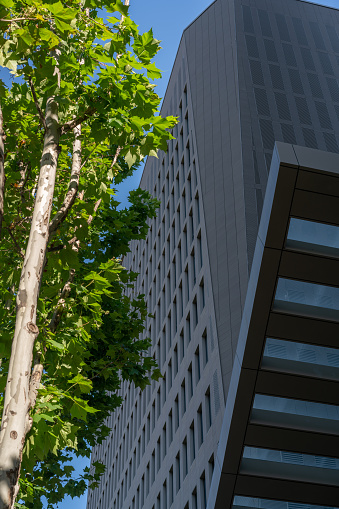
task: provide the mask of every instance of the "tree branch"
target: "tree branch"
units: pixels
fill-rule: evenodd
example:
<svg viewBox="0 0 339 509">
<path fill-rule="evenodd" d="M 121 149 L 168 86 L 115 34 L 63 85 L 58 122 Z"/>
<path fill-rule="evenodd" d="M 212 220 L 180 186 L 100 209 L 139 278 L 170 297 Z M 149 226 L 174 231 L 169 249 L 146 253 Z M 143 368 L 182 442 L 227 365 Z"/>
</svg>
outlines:
<svg viewBox="0 0 339 509">
<path fill-rule="evenodd" d="M 1 234 L 2 224 L 4 213 L 4 194 L 5 182 L 4 161 L 4 137 L 5 137 L 3 129 L 3 115 L 2 110 L 0 104 L 0 240 L 1 238 Z"/>
<path fill-rule="evenodd" d="M 47 127 L 45 118 L 43 113 L 39 105 L 37 97 L 31 76 L 29 76 L 29 83 L 33 98 L 34 102 L 40 118 L 40 120 L 43 126 L 45 131 L 47 130 Z"/>
<path fill-rule="evenodd" d="M 112 170 L 117 161 L 119 155 L 122 148 L 123 147 L 118 146 L 114 157 L 111 165 L 110 170 Z"/>
<path fill-rule="evenodd" d="M 64 221 L 67 216 L 69 211 L 73 205 L 75 201 L 76 197 L 78 191 L 81 167 L 81 142 L 80 138 L 81 132 L 81 125 L 74 127 L 74 131 L 75 137 L 73 145 L 73 151 L 72 168 L 70 180 L 67 192 L 63 203 L 60 209 L 55 215 L 50 223 L 49 228 L 49 236 L 56 231 L 60 224 Z"/>
<path fill-rule="evenodd" d="M 96 107 L 88 107 L 83 114 L 76 118 L 70 121 L 65 123 L 61 128 L 61 135 L 62 135 L 68 132 L 76 127 L 84 121 L 91 117 L 96 111 Z"/>
<path fill-rule="evenodd" d="M 6 228 L 14 244 L 16 250 L 21 257 L 23 259 L 25 258 L 24 253 L 21 249 L 19 245 L 16 241 L 15 238 L 12 233 L 10 227 L 8 227 Z"/>
<path fill-rule="evenodd" d="M 60 321 L 66 305 L 65 301 L 69 294 L 71 290 L 71 284 L 73 283 L 75 275 L 75 270 L 70 268 L 69 274 L 69 278 L 64 286 L 57 304 L 54 311 L 51 321 L 49 325 L 49 329 L 54 333 L 55 332 Z"/>
</svg>

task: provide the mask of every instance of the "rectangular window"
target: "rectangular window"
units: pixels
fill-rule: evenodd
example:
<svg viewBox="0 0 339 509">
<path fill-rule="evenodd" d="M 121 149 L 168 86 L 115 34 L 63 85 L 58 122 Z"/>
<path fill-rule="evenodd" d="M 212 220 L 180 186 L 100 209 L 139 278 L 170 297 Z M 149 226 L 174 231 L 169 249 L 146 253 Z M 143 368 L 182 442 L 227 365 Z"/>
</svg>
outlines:
<svg viewBox="0 0 339 509">
<path fill-rule="evenodd" d="M 169 446 L 172 443 L 173 439 L 173 415 L 172 410 L 169 414 L 168 424 L 169 432 Z"/>
<path fill-rule="evenodd" d="M 202 246 L 201 232 L 198 233 L 197 242 L 198 260 L 198 266 L 199 270 L 200 270 L 203 264 Z"/>
<path fill-rule="evenodd" d="M 180 459 L 180 453 L 178 453 L 176 457 L 175 463 L 176 477 L 176 492 L 177 494 L 181 487 L 181 478 Z"/>
<path fill-rule="evenodd" d="M 202 344 L 203 362 L 203 366 L 205 367 L 208 361 L 208 344 L 207 335 L 207 331 L 205 328 L 205 330 L 202 337 Z"/>
<path fill-rule="evenodd" d="M 192 494 L 192 509 L 198 509 L 198 504 L 197 493 L 196 489 L 195 489 Z"/>
<path fill-rule="evenodd" d="M 190 314 L 188 314 L 186 318 L 186 331 L 187 343 L 189 344 L 191 340 L 191 327 L 190 318 Z"/>
<path fill-rule="evenodd" d="M 251 422 L 258 423 L 268 422 L 272 425 L 282 425 L 285 427 L 293 429 L 303 429 L 312 431 L 316 428 L 318 432 L 327 433 L 337 433 L 339 421 L 339 406 L 301 400 L 256 394 L 254 399 L 253 408 L 251 416 Z"/>
<path fill-rule="evenodd" d="M 173 477 L 173 468 L 172 466 L 169 472 L 169 506 L 171 507 L 173 503 L 174 498 L 174 494 Z"/>
<path fill-rule="evenodd" d="M 192 421 L 190 428 L 190 463 L 192 464 L 195 459 L 196 454 L 195 435 L 194 421 Z"/>
<path fill-rule="evenodd" d="M 188 389 L 189 399 L 191 399 L 193 395 L 193 377 L 192 368 L 192 364 L 190 364 L 188 368 Z"/>
<path fill-rule="evenodd" d="M 173 356 L 173 360 L 174 378 L 175 378 L 178 372 L 178 364 L 179 366 L 178 359 L 178 351 L 177 344 L 174 348 Z"/>
<path fill-rule="evenodd" d="M 339 288 L 305 282 L 291 279 L 279 278 L 274 303 L 274 309 L 296 314 L 330 319 L 339 321 Z"/>
<path fill-rule="evenodd" d="M 197 297 L 195 296 L 192 303 L 193 317 L 193 324 L 194 330 L 197 325 L 198 321 L 198 314 L 197 301 Z"/>
<path fill-rule="evenodd" d="M 339 380 L 339 351 L 338 349 L 296 342 L 279 340 L 272 338 L 267 338 L 266 341 L 262 365 L 263 369 L 277 370 L 287 372 L 295 373 L 313 377 L 324 378 L 335 380 Z"/>
<path fill-rule="evenodd" d="M 201 509 L 206 509 L 207 505 L 207 495 L 206 484 L 205 473 L 203 473 L 203 474 L 200 478 L 200 485 L 201 503 Z"/>
<path fill-rule="evenodd" d="M 200 356 L 199 347 L 198 347 L 195 352 L 194 360 L 195 364 L 195 382 L 197 385 L 201 377 L 200 360 Z"/>
<path fill-rule="evenodd" d="M 185 414 L 186 410 L 186 393 L 185 380 L 184 380 L 181 386 L 181 414 L 182 416 Z"/>
<path fill-rule="evenodd" d="M 174 418 L 175 430 L 176 432 L 179 426 L 179 404 L 178 395 L 175 399 L 174 404 Z"/>
<path fill-rule="evenodd" d="M 305 252 L 310 252 L 330 256 L 339 257 L 339 227 L 327 224 L 314 222 L 295 218 L 291 218 L 287 238 L 286 247 Z"/>
<path fill-rule="evenodd" d="M 188 455 L 187 446 L 187 442 L 186 437 L 182 445 L 183 457 L 183 478 L 185 478 L 188 473 Z"/>
<path fill-rule="evenodd" d="M 204 279 L 202 279 L 199 286 L 199 293 L 200 309 L 200 313 L 202 312 L 205 306 L 205 292 L 204 283 Z"/>
<path fill-rule="evenodd" d="M 202 407 L 200 406 L 197 412 L 197 416 L 198 432 L 198 446 L 199 448 L 202 444 L 204 440 L 204 431 L 203 424 Z"/>
<path fill-rule="evenodd" d="M 208 430 L 210 427 L 212 423 L 212 417 L 211 402 L 210 389 L 209 387 L 207 391 L 205 394 L 205 401 L 206 421 L 206 429 Z"/>
</svg>

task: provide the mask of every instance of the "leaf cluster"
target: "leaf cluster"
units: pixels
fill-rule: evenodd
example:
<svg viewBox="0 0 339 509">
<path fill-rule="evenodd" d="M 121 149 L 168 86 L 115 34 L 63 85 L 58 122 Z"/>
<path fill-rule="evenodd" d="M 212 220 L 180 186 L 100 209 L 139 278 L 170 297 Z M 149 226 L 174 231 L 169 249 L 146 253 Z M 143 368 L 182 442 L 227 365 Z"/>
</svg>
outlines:
<svg viewBox="0 0 339 509">
<path fill-rule="evenodd" d="M 95 487 L 103 471 L 98 463 L 94 474 L 86 471 L 77 478 L 70 463 L 72 453 L 89 457 L 92 446 L 102 441 L 110 431 L 106 425 L 107 416 L 123 402 L 117 395 L 121 380 L 127 380 L 142 389 L 161 374 L 149 353 L 150 341 L 143 338 L 146 309 L 143 297 L 127 298 L 125 289 L 134 283 L 136 275 L 123 268 L 121 258 L 128 250 L 130 240 L 144 238 L 147 233 L 147 219 L 154 216 L 158 203 L 146 192 L 139 189 L 131 193 L 129 208 L 119 209 L 113 187 L 131 174 L 145 156 L 156 155 L 159 149 L 166 149 L 171 129 L 176 121 L 173 117 L 162 118 L 158 113 L 160 100 L 151 81 L 161 75 L 152 60 L 160 46 L 151 31 L 141 35 L 121 0 L 57 0 L 0 0 L 0 65 L 10 70 L 14 80 L 11 84 L 0 82 L 0 93 L 5 135 L 5 208 L 0 247 L 0 357 L 0 407 L 5 386 L 15 321 L 15 300 L 31 223 L 37 187 L 39 183 L 39 168 L 45 133 L 43 114 L 47 99 L 53 95 L 59 106 L 60 139 L 58 168 L 52 210 L 52 221 L 61 209 L 70 186 L 75 135 L 73 127 L 81 124 L 82 167 L 75 201 L 49 238 L 38 306 L 37 323 L 40 333 L 35 344 L 34 356 L 39 358 L 44 368 L 36 406 L 31 412 L 33 424 L 24 447 L 20 486 L 20 507 L 42 509 L 42 496 L 46 497 L 49 509 L 66 495 L 77 496 L 83 493 L 88 483 Z M 111 14 L 105 21 L 98 16 L 102 9 Z"/>
</svg>

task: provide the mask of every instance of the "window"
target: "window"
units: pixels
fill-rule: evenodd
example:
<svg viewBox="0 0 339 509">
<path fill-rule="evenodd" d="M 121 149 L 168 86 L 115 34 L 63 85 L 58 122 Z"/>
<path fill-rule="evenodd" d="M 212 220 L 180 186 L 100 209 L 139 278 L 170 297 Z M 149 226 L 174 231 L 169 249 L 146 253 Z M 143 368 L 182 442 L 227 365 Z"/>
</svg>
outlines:
<svg viewBox="0 0 339 509">
<path fill-rule="evenodd" d="M 339 227 L 327 224 L 314 222 L 295 218 L 291 218 L 287 238 L 286 247 L 298 250 L 331 256 L 339 257 Z"/>
<path fill-rule="evenodd" d="M 188 391 L 189 399 L 191 399 L 193 395 L 193 377 L 192 368 L 192 364 L 190 364 L 188 368 Z"/>
<path fill-rule="evenodd" d="M 300 465 L 308 467 L 313 467 L 314 473 L 312 477 L 314 482 L 316 482 L 316 476 L 322 477 L 321 469 L 335 470 L 339 471 L 339 459 L 332 457 L 317 456 L 303 453 L 258 448 L 245 446 L 243 454 L 243 460 L 245 459 L 256 460 L 250 463 L 253 464 L 257 461 L 263 462 L 267 461 L 276 463 L 276 468 L 275 472 L 279 472 L 279 467 L 281 464 Z M 288 473 L 293 478 L 294 473 L 292 468 L 290 471 L 284 469 L 284 477 L 288 477 Z M 319 474 L 316 473 L 316 469 L 319 469 Z"/>
<path fill-rule="evenodd" d="M 195 296 L 192 303 L 193 315 L 193 327 L 195 328 L 197 326 L 198 320 L 197 300 L 197 297 Z"/>
<path fill-rule="evenodd" d="M 169 416 L 168 422 L 169 434 L 169 446 L 172 443 L 173 439 L 173 415 L 172 411 L 170 411 Z"/>
<path fill-rule="evenodd" d="M 186 437 L 182 444 L 183 458 L 183 478 L 185 478 L 188 473 L 188 457 L 187 442 Z"/>
<path fill-rule="evenodd" d="M 254 400 L 251 421 L 256 422 L 268 419 L 271 425 L 280 425 L 290 428 L 297 428 L 308 429 L 312 432 L 315 428 L 324 433 L 336 433 L 338 428 L 339 414 L 339 406 L 300 400 L 292 399 L 256 394 Z"/>
<path fill-rule="evenodd" d="M 180 453 L 179 451 L 176 457 L 175 463 L 176 479 L 176 492 L 177 494 L 181 487 L 181 478 L 180 459 Z"/>
<path fill-rule="evenodd" d="M 192 494 L 192 509 L 198 509 L 197 493 L 196 489 L 195 489 Z"/>
<path fill-rule="evenodd" d="M 197 385 L 201 377 L 200 364 L 200 356 L 199 347 L 198 347 L 195 352 L 194 360 L 195 364 L 195 382 Z"/>
<path fill-rule="evenodd" d="M 178 395 L 177 395 L 174 402 L 174 420 L 175 430 L 176 432 L 179 426 L 179 404 Z"/>
<path fill-rule="evenodd" d="M 201 505 L 201 509 L 206 509 L 207 503 L 207 496 L 206 483 L 205 474 L 204 472 L 200 478 L 200 487 Z"/>
<path fill-rule="evenodd" d="M 339 380 L 339 350 L 332 348 L 302 343 L 298 343 L 290 341 L 279 340 L 272 338 L 267 338 L 266 341 L 262 365 L 262 369 L 277 369 L 281 371 L 287 371 L 299 374 L 321 378 L 326 378 L 335 380 Z"/>
<path fill-rule="evenodd" d="M 195 436 L 194 421 L 192 421 L 190 428 L 190 463 L 192 464 L 195 458 L 196 454 Z"/>
<path fill-rule="evenodd" d="M 206 421 L 206 429 L 208 430 L 210 427 L 212 423 L 212 417 L 211 402 L 210 389 L 209 387 L 207 391 L 205 394 L 205 401 Z"/>
<path fill-rule="evenodd" d="M 203 362 L 203 366 L 205 367 L 208 361 L 208 346 L 207 335 L 207 331 L 205 328 L 205 330 L 202 337 L 202 344 Z"/>
<path fill-rule="evenodd" d="M 186 410 L 186 393 L 185 380 L 183 380 L 181 387 L 181 416 L 183 416 L 185 414 Z"/>
<path fill-rule="evenodd" d="M 169 506 L 171 507 L 172 503 L 173 505 L 174 494 L 173 477 L 173 468 L 172 466 L 169 472 Z"/>
<path fill-rule="evenodd" d="M 197 412 L 197 416 L 198 432 L 198 447 L 200 447 L 202 445 L 204 438 L 203 418 L 202 413 L 202 407 L 200 406 Z"/>
<path fill-rule="evenodd" d="M 205 294 L 204 283 L 204 279 L 202 279 L 199 286 L 199 293 L 200 309 L 200 313 L 201 313 L 205 306 Z"/>
<path fill-rule="evenodd" d="M 298 314 L 339 320 L 339 288 L 316 284 L 295 280 L 279 278 L 274 303 L 274 309 L 282 311 L 292 312 Z"/>
</svg>

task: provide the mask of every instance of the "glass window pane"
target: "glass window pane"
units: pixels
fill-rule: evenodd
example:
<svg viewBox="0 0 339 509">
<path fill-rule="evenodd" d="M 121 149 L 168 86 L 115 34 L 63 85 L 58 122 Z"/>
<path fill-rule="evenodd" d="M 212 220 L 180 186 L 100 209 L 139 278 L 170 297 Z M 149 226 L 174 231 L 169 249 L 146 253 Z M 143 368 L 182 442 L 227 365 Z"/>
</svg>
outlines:
<svg viewBox="0 0 339 509">
<path fill-rule="evenodd" d="M 281 428 L 298 429 L 324 433 L 339 434 L 339 428 L 338 424 L 339 418 L 339 407 L 337 406 L 307 401 L 284 398 L 259 394 L 256 394 L 251 415 L 251 422 L 257 424 L 269 425 Z"/>
<path fill-rule="evenodd" d="M 244 446 L 243 458 L 267 461 L 277 463 L 281 463 L 306 466 L 320 468 L 324 468 L 334 470 L 339 470 L 339 459 L 331 457 L 317 456 L 308 454 L 285 451 Z"/>
<path fill-rule="evenodd" d="M 254 509 L 296 509 L 296 507 L 299 509 L 332 509 L 329 507 L 315 505 L 290 502 L 274 500 L 262 499 L 250 497 L 239 496 L 235 496 L 233 502 L 233 508 L 236 509 L 243 507 Z"/>
<path fill-rule="evenodd" d="M 274 310 L 284 311 L 295 314 L 305 315 L 334 320 L 339 320 L 339 288 L 304 282 L 302 281 L 279 278 L 275 297 L 274 306 Z"/>
<path fill-rule="evenodd" d="M 307 401 L 284 398 L 265 395 L 260 394 L 256 394 L 253 405 L 253 409 L 259 409 L 292 414 L 311 417 L 315 417 L 323 419 L 327 419 L 339 421 L 339 408 L 338 406 L 319 403 Z"/>
<path fill-rule="evenodd" d="M 291 218 L 287 238 L 286 246 L 298 250 L 338 257 L 339 255 L 339 227 L 327 224 L 314 222 L 295 218 Z"/>
<path fill-rule="evenodd" d="M 262 368 L 273 369 L 285 372 L 303 374 L 315 377 L 325 378 L 339 380 L 339 350 L 332 348 L 302 343 L 299 343 L 271 338 L 267 338 L 265 346 L 262 364 Z"/>
</svg>

